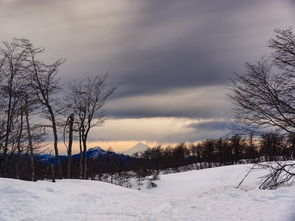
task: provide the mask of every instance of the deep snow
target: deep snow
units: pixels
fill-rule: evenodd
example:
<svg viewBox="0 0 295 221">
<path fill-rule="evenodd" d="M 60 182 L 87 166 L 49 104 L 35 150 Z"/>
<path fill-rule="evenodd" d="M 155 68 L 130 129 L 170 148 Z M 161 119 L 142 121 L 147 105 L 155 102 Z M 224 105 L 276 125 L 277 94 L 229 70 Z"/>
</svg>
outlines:
<svg viewBox="0 0 295 221">
<path fill-rule="evenodd" d="M 54 183 L 47 181 L 29 182 L 10 179 L 0 179 L 0 220 L 55 220 L 144 220 L 149 221 L 170 220 L 216 220 L 221 221 L 225 220 L 272 221 L 295 221 L 295 186 L 280 188 L 276 190 L 258 190 L 258 178 L 265 173 L 261 171 L 257 171 L 250 174 L 239 190 L 235 187 L 243 177 L 251 165 L 236 165 L 223 167 L 178 173 L 174 174 L 162 175 L 157 183 L 158 187 L 139 191 L 125 188 L 107 183 L 95 181 L 71 180 L 61 180 Z"/>
</svg>

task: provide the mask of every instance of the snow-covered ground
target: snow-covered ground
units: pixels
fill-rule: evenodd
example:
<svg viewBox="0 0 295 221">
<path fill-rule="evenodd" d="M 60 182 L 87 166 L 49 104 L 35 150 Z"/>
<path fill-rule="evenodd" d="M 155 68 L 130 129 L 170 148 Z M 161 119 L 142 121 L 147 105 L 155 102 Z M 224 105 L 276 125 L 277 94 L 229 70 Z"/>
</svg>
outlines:
<svg viewBox="0 0 295 221">
<path fill-rule="evenodd" d="M 47 181 L 29 182 L 10 179 L 0 179 L 0 220 L 51 220 L 55 221 L 62 220 L 119 220 L 145 220 L 149 221 L 166 220 L 194 220 L 199 221 L 206 220 L 221 221 L 225 220 L 274 221 L 295 221 L 295 186 L 280 188 L 276 190 L 259 190 L 257 178 L 262 175 L 263 171 L 252 172 L 239 189 L 235 187 L 243 177 L 251 165 L 236 165 L 231 166 L 178 173 L 174 174 L 162 175 L 157 183 L 158 187 L 153 189 L 139 191 L 118 186 L 107 183 L 95 181 L 71 180 L 63 180 L 53 183 Z"/>
</svg>

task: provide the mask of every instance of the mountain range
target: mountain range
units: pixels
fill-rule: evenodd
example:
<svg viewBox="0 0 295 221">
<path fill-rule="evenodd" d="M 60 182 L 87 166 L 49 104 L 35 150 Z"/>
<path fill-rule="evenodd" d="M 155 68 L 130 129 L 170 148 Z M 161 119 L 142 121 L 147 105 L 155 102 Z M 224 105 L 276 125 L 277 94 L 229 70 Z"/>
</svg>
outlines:
<svg viewBox="0 0 295 221">
<path fill-rule="evenodd" d="M 97 160 L 106 161 L 119 160 L 126 163 L 132 162 L 134 158 L 130 157 L 130 156 L 118 153 L 111 151 L 105 150 L 97 146 L 97 147 L 92 148 L 88 149 L 86 153 L 87 159 Z M 38 161 L 48 163 L 54 164 L 56 163 L 55 156 L 51 154 L 40 154 L 36 157 Z M 72 159 L 75 160 L 80 158 L 80 153 L 72 155 Z M 67 156 L 63 155 L 61 155 L 60 158 L 62 162 L 66 160 L 67 160 Z"/>
</svg>

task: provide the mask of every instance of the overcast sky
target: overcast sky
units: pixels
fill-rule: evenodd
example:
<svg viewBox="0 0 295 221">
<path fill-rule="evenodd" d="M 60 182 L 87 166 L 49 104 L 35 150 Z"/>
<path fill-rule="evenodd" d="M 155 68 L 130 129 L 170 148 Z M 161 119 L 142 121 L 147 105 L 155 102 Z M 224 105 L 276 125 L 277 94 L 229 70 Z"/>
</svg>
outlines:
<svg viewBox="0 0 295 221">
<path fill-rule="evenodd" d="M 268 53 L 265 42 L 272 36 L 274 28 L 286 28 L 294 25 L 295 17 L 295 0 L 217 0 L 213 1 L 201 0 L 52 0 L 0 0 L 0 41 L 9 40 L 14 37 L 30 39 L 36 46 L 42 45 L 47 48 L 46 56 L 49 61 L 62 57 L 67 59 L 59 74 L 64 81 L 96 74 L 103 74 L 110 71 L 109 81 L 121 85 L 108 104 L 106 110 L 110 118 L 103 127 L 94 130 L 91 134 L 91 141 L 118 148 L 124 148 L 139 141 L 150 143 L 160 143 L 191 142 L 211 137 L 221 136 L 228 133 L 232 127 L 230 104 L 225 99 L 230 80 L 234 72 L 242 72 L 245 62 L 253 61 Z"/>
</svg>

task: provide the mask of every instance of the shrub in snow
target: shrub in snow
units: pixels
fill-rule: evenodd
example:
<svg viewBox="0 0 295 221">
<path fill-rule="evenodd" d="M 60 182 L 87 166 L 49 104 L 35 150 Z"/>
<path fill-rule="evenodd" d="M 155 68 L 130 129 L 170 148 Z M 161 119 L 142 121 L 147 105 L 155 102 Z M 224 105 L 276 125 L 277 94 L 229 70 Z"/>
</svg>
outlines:
<svg viewBox="0 0 295 221">
<path fill-rule="evenodd" d="M 146 188 L 149 189 L 158 187 L 156 186 L 158 185 L 151 180 L 148 180 Z"/>
</svg>

